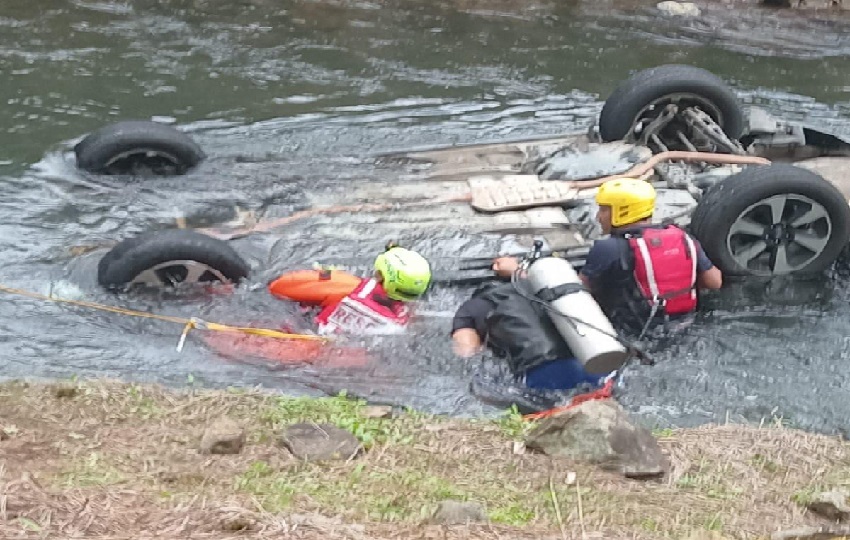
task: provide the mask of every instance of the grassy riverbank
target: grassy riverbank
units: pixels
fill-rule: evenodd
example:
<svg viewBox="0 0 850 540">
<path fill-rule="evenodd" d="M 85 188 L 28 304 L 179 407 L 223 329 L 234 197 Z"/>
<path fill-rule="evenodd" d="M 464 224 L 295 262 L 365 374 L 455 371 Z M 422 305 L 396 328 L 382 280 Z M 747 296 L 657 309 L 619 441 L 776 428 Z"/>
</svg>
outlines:
<svg viewBox="0 0 850 540">
<path fill-rule="evenodd" d="M 642 483 L 565 460 L 524 452 L 519 441 L 528 424 L 510 415 L 499 421 L 460 421 L 409 412 L 393 419 L 372 418 L 364 404 L 340 398 L 288 399 L 255 392 L 170 392 L 158 387 L 94 382 L 59 384 L 5 383 L 0 389 L 0 537 L 173 538 L 177 537 L 222 538 L 264 537 L 287 532 L 294 538 L 324 539 L 443 538 L 681 538 L 697 531 L 716 531 L 730 538 L 761 538 L 777 530 L 825 523 L 799 505 L 815 490 L 850 483 L 850 450 L 839 440 L 778 427 L 714 426 L 656 433 L 673 464 L 673 472 L 661 482 Z M 368 449 L 354 459 L 319 463 L 300 463 L 277 443 L 281 427 L 295 421 L 330 422 L 352 431 Z M 237 455 L 202 455 L 198 450 L 201 435 L 209 422 L 224 415 L 237 420 L 247 430 L 247 446 Z M 491 523 L 447 528 L 426 523 L 437 503 L 446 499 L 482 502 Z"/>
</svg>

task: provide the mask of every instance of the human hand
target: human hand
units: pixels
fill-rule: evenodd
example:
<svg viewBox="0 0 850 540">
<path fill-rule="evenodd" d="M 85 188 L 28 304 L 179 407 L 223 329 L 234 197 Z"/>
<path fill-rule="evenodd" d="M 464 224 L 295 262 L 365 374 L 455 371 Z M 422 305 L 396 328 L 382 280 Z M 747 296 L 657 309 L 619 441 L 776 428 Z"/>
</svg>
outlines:
<svg viewBox="0 0 850 540">
<path fill-rule="evenodd" d="M 517 258 L 513 257 L 499 257 L 493 260 L 492 270 L 500 277 L 511 277 L 513 274 L 519 267 L 519 262 Z"/>
</svg>

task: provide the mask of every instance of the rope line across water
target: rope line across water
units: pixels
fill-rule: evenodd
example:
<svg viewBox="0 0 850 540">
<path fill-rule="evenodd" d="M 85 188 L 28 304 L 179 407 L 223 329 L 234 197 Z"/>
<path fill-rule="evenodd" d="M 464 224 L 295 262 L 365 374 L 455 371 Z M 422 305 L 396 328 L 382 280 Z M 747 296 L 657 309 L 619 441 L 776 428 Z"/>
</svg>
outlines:
<svg viewBox="0 0 850 540">
<path fill-rule="evenodd" d="M 305 334 L 298 334 L 288 333 L 273 329 L 235 326 L 219 323 L 205 321 L 196 317 L 188 318 L 150 313 L 92 302 L 55 297 L 21 289 L 0 285 L 0 292 L 56 303 L 61 303 L 129 316 L 152 319 L 183 325 L 183 329 L 177 347 L 177 352 L 181 351 L 188 333 L 193 329 L 246 334 L 279 339 L 301 340 L 308 341 L 330 341 L 330 337 Z"/>
</svg>

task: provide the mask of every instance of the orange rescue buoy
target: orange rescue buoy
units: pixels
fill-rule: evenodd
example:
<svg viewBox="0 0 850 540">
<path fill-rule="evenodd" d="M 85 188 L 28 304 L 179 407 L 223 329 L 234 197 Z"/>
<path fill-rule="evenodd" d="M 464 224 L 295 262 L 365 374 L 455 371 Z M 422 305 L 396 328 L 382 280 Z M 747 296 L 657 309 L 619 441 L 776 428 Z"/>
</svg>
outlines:
<svg viewBox="0 0 850 540">
<path fill-rule="evenodd" d="M 307 305 L 321 306 L 323 307 L 340 302 L 344 297 L 352 292 L 361 282 L 361 278 L 345 272 L 336 270 L 298 270 L 285 273 L 269 284 L 268 288 L 273 295 L 284 300 L 295 301 Z"/>
<path fill-rule="evenodd" d="M 218 332 L 202 335 L 204 343 L 221 356 L 242 361 L 257 359 L 276 364 L 293 366 L 298 365 L 313 365 L 319 367 L 357 368 L 366 366 L 371 358 L 366 348 L 322 343 L 317 341 L 309 341 L 282 339 L 253 335 Z"/>
</svg>

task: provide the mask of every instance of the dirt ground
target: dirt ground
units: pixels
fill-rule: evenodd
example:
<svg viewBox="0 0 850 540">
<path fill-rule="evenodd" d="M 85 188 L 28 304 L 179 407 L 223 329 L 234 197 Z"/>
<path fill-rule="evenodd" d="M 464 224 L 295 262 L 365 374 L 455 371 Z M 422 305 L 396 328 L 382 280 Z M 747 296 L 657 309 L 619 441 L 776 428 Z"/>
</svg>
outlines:
<svg viewBox="0 0 850 540">
<path fill-rule="evenodd" d="M 843 486 L 850 482 L 850 446 L 841 440 L 784 428 L 774 422 L 760 427 L 720 425 L 655 433 L 674 466 L 670 475 L 655 483 L 628 480 L 593 467 L 527 452 L 519 442 L 531 424 L 510 413 L 499 421 L 469 421 L 434 417 L 407 411 L 391 419 L 370 418 L 366 404 L 341 397 L 320 399 L 284 398 L 252 391 L 168 391 L 158 387 L 105 382 L 71 382 L 59 384 L 7 383 L 0 385 L 0 538 L 164 538 L 443 539 L 684 538 L 697 532 L 734 538 L 763 538 L 778 530 L 828 524 L 805 510 L 803 504 L 817 490 Z M 358 457 L 341 461 L 306 463 L 294 458 L 278 441 L 282 426 L 301 421 L 336 424 L 353 432 L 367 449 Z M 235 419 L 247 432 L 247 444 L 239 455 L 206 455 L 199 452 L 199 441 L 208 423 L 223 416 Z M 458 526 L 431 525 L 430 518 L 439 500 L 475 500 L 484 506 L 490 523 Z"/>
</svg>

